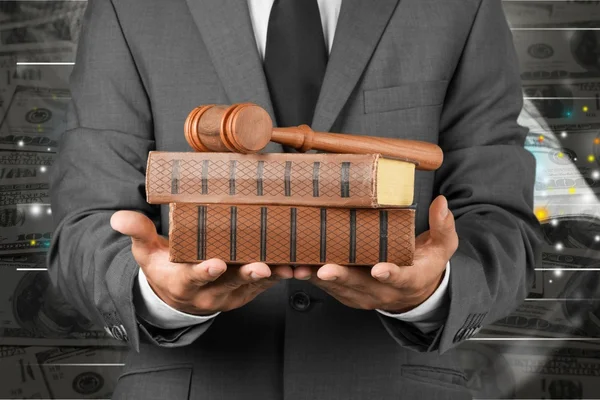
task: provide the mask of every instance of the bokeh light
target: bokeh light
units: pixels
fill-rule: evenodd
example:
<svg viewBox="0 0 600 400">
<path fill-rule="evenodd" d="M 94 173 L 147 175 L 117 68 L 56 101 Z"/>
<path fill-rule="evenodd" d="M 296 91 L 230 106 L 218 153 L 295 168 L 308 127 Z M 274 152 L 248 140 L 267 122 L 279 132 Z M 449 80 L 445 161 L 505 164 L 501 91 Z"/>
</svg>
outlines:
<svg viewBox="0 0 600 400">
<path fill-rule="evenodd" d="M 545 207 L 536 207 L 534 211 L 535 214 L 539 221 L 543 221 L 548 219 L 550 215 L 548 209 Z"/>
<path fill-rule="evenodd" d="M 31 214 L 36 216 L 41 214 L 41 206 L 36 204 L 31 207 Z"/>
</svg>

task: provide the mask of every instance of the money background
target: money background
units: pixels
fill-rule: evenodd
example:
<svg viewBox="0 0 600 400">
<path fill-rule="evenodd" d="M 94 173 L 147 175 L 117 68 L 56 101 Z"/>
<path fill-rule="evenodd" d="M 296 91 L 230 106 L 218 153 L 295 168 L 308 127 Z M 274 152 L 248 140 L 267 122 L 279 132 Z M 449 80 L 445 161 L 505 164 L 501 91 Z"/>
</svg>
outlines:
<svg viewBox="0 0 600 400">
<path fill-rule="evenodd" d="M 530 129 L 525 146 L 536 158 L 535 212 L 542 223 L 546 241 L 543 256 L 536 268 L 534 287 L 525 302 L 508 317 L 491 324 L 476 337 L 462 344 L 457 351 L 469 386 L 475 399 L 594 399 L 600 397 L 600 1 L 522 1 L 503 0 L 520 62 L 525 103 L 519 122 Z M 57 399 L 110 398 L 128 350 L 68 305 L 49 283 L 44 257 L 52 234 L 47 178 L 59 147 L 69 95 L 68 80 L 73 64 L 86 1 L 0 1 L 0 398 L 52 398 Z"/>
</svg>

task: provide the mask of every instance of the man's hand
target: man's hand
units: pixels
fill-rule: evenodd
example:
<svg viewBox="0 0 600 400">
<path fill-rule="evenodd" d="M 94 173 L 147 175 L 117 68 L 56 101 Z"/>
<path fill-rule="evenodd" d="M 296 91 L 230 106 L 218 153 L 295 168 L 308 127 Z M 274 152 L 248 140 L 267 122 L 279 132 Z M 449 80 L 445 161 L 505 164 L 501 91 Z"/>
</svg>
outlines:
<svg viewBox="0 0 600 400">
<path fill-rule="evenodd" d="M 447 263 L 458 247 L 458 238 L 455 228 L 454 218 L 448 207 L 446 198 L 440 195 L 432 203 L 429 210 L 429 220 L 430 230 L 423 233 L 416 238 L 414 261 L 414 266 L 400 266 L 390 263 L 379 263 L 370 269 L 362 267 L 349 267 L 332 264 L 312 268 L 304 266 L 295 269 L 294 274 L 295 279 L 309 280 L 349 307 L 372 310 L 379 309 L 393 313 L 402 313 L 414 308 L 422 303 L 432 295 L 442 281 Z"/>
<path fill-rule="evenodd" d="M 152 289 L 169 306 L 186 313 L 198 315 L 210 315 L 220 311 L 227 311 L 241 307 L 282 279 L 289 279 L 293 277 L 293 270 L 288 266 L 275 267 L 272 271 L 265 263 L 254 263 L 238 267 L 229 267 L 222 260 L 212 259 L 198 264 L 186 263 L 173 263 L 169 261 L 169 252 L 168 239 L 158 234 L 152 221 L 143 214 L 132 211 L 117 211 L 111 218 L 110 224 L 114 230 L 131 237 L 133 256 L 142 269 Z"/>
</svg>

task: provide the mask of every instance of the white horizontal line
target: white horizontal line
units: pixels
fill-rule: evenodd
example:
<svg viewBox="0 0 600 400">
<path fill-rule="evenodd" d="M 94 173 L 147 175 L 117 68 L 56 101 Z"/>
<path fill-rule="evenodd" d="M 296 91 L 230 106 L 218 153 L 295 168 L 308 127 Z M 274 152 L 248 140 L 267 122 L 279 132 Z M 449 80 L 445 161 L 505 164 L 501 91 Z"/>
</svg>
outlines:
<svg viewBox="0 0 600 400">
<path fill-rule="evenodd" d="M 596 272 L 600 271 L 600 268 L 573 268 L 557 267 L 555 268 L 535 268 L 536 271 L 558 271 L 562 272 L 577 271 L 589 271 Z"/>
<path fill-rule="evenodd" d="M 75 65 L 75 63 L 73 62 L 18 62 L 15 64 L 20 65 Z"/>
<path fill-rule="evenodd" d="M 600 300 L 600 298 L 526 298 L 525 301 L 593 301 Z"/>
<path fill-rule="evenodd" d="M 15 270 L 20 271 L 46 271 L 49 269 L 47 268 L 18 268 Z"/>
<path fill-rule="evenodd" d="M 40 400 L 72 400 L 72 398 L 37 398 Z M 109 398 L 96 398 L 96 400 L 112 400 Z M 39 0 L 17 0 L 22 2 L 33 1 L 41 1 Z M 64 0 L 67 1 L 85 1 L 83 0 Z M 46 1 L 62 1 L 60 0 L 43 0 Z M 2 398 L 1 400 L 7 400 L 6 398 Z M 515 399 L 518 400 L 526 400 L 524 399 Z M 504 399 L 498 399 L 501 400 L 506 400 Z M 480 399 L 483 400 L 487 400 L 485 399 Z M 4 0 L 0 0 L 0 2 L 2 1 Z M 583 400 L 587 400 L 589 399 L 585 399 Z"/>
<path fill-rule="evenodd" d="M 45 364 L 35 364 L 33 365 L 55 366 L 64 366 L 85 367 L 121 367 L 126 365 L 123 363 L 47 363 Z"/>
<path fill-rule="evenodd" d="M 600 338 L 587 338 L 583 337 L 579 338 L 551 338 L 529 337 L 506 337 L 504 338 L 471 338 L 466 340 L 475 341 L 600 341 Z"/>
<path fill-rule="evenodd" d="M 596 97 L 525 97 L 522 99 L 527 100 L 595 100 L 598 98 Z"/>
<path fill-rule="evenodd" d="M 537 27 L 535 28 L 511 28 L 511 30 L 516 31 L 593 31 L 600 30 L 600 27 L 595 28 L 583 27 L 563 27 L 547 28 Z"/>
<path fill-rule="evenodd" d="M 521 3 L 534 2 L 542 2 L 546 3 L 551 2 L 571 2 L 574 0 L 501 0 L 504 2 L 517 2 Z M 24 0 L 20 0 L 22 1 Z"/>
</svg>

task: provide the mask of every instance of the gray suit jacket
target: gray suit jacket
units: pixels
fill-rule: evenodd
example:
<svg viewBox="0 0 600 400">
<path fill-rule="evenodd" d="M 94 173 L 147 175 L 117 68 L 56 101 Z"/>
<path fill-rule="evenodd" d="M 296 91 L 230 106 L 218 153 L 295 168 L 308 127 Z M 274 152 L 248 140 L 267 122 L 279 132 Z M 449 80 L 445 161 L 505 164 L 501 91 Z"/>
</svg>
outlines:
<svg viewBox="0 0 600 400">
<path fill-rule="evenodd" d="M 486 324 L 506 315 L 526 297 L 539 244 L 539 226 L 532 212 L 535 160 L 523 147 L 526 131 L 515 123 L 522 104 L 517 61 L 500 0 L 344 0 L 328 68 L 312 126 L 316 130 L 416 139 L 440 144 L 446 154 L 443 166 L 436 172 L 417 173 L 417 234 L 428 229 L 428 206 L 436 194 L 445 194 L 455 218 L 461 244 L 452 259 L 449 316 L 440 330 L 425 336 L 408 324 L 372 312 L 347 308 L 307 282 L 291 281 L 280 284 L 241 309 L 221 314 L 213 322 L 182 330 L 160 331 L 136 319 L 131 290 L 138 268 L 130 250 L 130 240 L 111 230 L 109 219 L 117 209 L 137 210 L 150 216 L 164 235 L 168 233 L 168 208 L 145 203 L 145 166 L 149 150 L 189 151 L 181 128 L 189 111 L 199 104 L 254 102 L 273 112 L 245 0 L 89 0 L 71 83 L 73 98 L 58 160 L 50 182 L 56 228 L 48 259 L 51 278 L 76 307 L 132 346 L 130 356 L 115 394 L 115 398 L 182 399 L 428 399 L 470 398 L 452 349 Z M 302 311 L 293 300 L 308 294 L 311 307 Z M 283 151 L 279 145 L 270 145 L 267 151 Z"/>
</svg>

